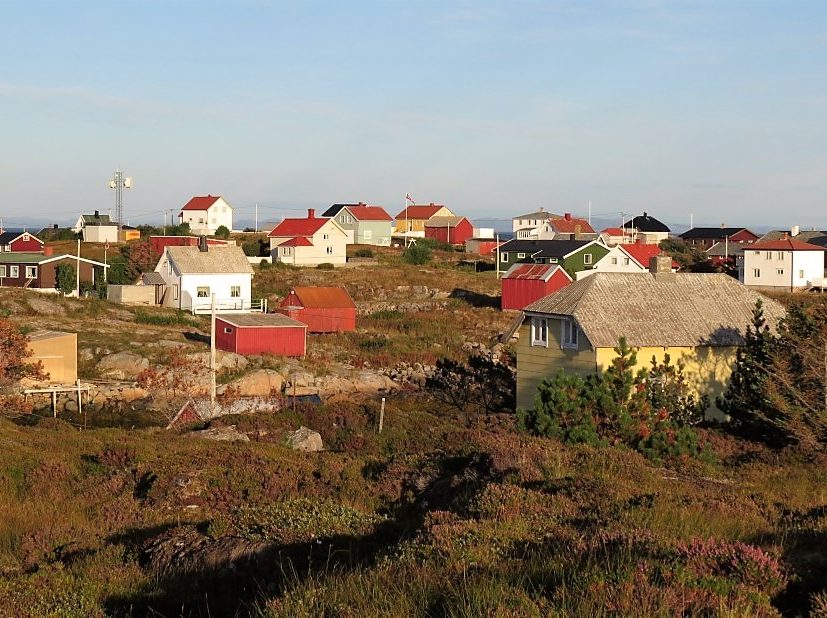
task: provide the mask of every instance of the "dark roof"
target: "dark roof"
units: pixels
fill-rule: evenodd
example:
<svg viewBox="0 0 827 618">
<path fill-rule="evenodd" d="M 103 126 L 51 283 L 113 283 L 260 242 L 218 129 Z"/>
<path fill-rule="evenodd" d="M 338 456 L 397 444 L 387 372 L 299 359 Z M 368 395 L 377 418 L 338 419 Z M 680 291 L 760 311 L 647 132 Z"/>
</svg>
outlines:
<svg viewBox="0 0 827 618">
<path fill-rule="evenodd" d="M 117 225 L 117 222 L 113 221 L 108 214 L 98 215 L 93 214 L 89 215 L 83 214 L 81 215 L 83 224 L 88 225 L 101 225 L 108 226 Z"/>
<path fill-rule="evenodd" d="M 10 244 L 10 243 L 24 234 L 27 233 L 33 238 L 39 241 L 42 245 L 42 241 L 33 234 L 29 232 L 19 231 L 12 231 L 6 230 L 0 234 L 0 245 Z"/>
<path fill-rule="evenodd" d="M 745 230 L 750 231 L 744 227 L 695 227 L 679 235 L 679 237 L 685 240 L 696 239 L 714 239 L 723 240 Z"/>
<path fill-rule="evenodd" d="M 520 252 L 545 258 L 562 258 L 595 241 L 587 240 L 536 240 L 512 239 L 500 246 L 500 252 Z"/>
<path fill-rule="evenodd" d="M 761 243 L 768 241 L 782 240 L 786 237 L 790 237 L 796 240 L 820 246 L 827 247 L 827 231 L 809 230 L 803 230 L 794 236 L 791 236 L 789 230 L 775 230 L 768 232 L 756 242 Z"/>
<path fill-rule="evenodd" d="M 348 206 L 348 204 L 332 204 L 328 209 L 323 212 L 321 216 L 331 218 L 336 216 L 342 208 Z"/>
<path fill-rule="evenodd" d="M 728 256 L 728 257 L 743 256 L 745 247 L 751 247 L 751 243 L 728 241 L 730 242 L 719 241 L 712 245 L 706 252 L 709 256 L 721 257 Z"/>
<path fill-rule="evenodd" d="M 641 232 L 670 232 L 670 230 L 665 224 L 644 212 L 643 215 L 634 217 L 632 220 L 625 222 L 623 227 L 626 229 L 634 228 Z"/>
</svg>

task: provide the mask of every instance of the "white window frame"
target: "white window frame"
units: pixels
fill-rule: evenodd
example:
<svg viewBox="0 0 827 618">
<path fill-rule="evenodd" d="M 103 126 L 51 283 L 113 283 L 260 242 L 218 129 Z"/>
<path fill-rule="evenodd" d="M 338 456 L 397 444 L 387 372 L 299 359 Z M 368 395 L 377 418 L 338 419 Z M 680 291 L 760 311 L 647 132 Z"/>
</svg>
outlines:
<svg viewBox="0 0 827 618">
<path fill-rule="evenodd" d="M 290 247 L 281 247 L 281 254 L 283 257 L 286 256 L 290 256 L 292 253 L 292 248 Z"/>
<path fill-rule="evenodd" d="M 624 257 L 623 265 L 628 266 L 630 265 L 630 258 L 626 257 L 625 259 Z"/>
<path fill-rule="evenodd" d="M 323 235 L 323 240 L 327 240 L 329 239 L 329 235 L 330 234 L 326 233 L 324 234 Z"/>
<path fill-rule="evenodd" d="M 241 286 L 239 285 L 233 285 L 235 286 L 230 286 L 230 297 L 233 298 L 240 298 L 241 296 Z"/>
<path fill-rule="evenodd" d="M 24 233 L 22 237 L 22 241 L 27 242 L 30 240 L 30 237 L 28 233 Z"/>
<path fill-rule="evenodd" d="M 9 272 L 9 277 L 12 278 L 18 278 L 19 276 L 19 266 L 17 265 L 10 265 Z"/>
<path fill-rule="evenodd" d="M 573 319 L 569 318 L 561 321 L 561 348 L 566 349 L 578 349 L 579 341 L 579 330 L 576 323 Z"/>
<path fill-rule="evenodd" d="M 371 230 L 367 229 L 369 230 L 364 230 L 363 234 L 363 238 L 366 240 L 372 240 L 372 230 Z"/>
<path fill-rule="evenodd" d="M 517 258 L 520 259 L 524 259 L 526 256 L 527 255 L 523 252 L 519 252 L 518 254 L 517 252 Z"/>
<path fill-rule="evenodd" d="M 33 279 L 37 278 L 37 266 L 35 265 L 33 266 L 25 266 L 25 279 Z"/>
<path fill-rule="evenodd" d="M 328 255 L 332 255 L 334 251 L 332 246 L 327 246 L 326 249 L 326 254 Z"/>
<path fill-rule="evenodd" d="M 211 291 L 210 286 L 197 286 L 196 291 L 196 298 L 211 298 Z M 206 291 L 203 293 L 202 295 L 202 291 Z"/>
<path fill-rule="evenodd" d="M 7 276 L 6 273 L 6 266 L 7 265 L 4 264 L 0 265 L 0 278 L 3 278 Z"/>
<path fill-rule="evenodd" d="M 804 270 L 799 270 L 799 279 L 804 279 L 805 277 Z"/>
<path fill-rule="evenodd" d="M 13 251 L 12 250 L 12 248 L 11 244 L 6 244 L 4 247 L 4 251 L 9 252 Z"/>
<path fill-rule="evenodd" d="M 548 319 L 532 315 L 530 329 L 531 327 L 531 347 L 548 347 Z"/>
<path fill-rule="evenodd" d="M 173 300 L 178 300 L 179 296 L 179 288 L 178 284 L 173 284 L 172 289 L 173 287 Z"/>
<path fill-rule="evenodd" d="M 770 260 L 772 260 L 772 251 L 766 251 L 765 254 L 765 259 Z"/>
<path fill-rule="evenodd" d="M 613 265 L 617 265 L 618 263 L 618 258 L 616 257 L 612 257 L 611 260 L 611 264 Z"/>
<path fill-rule="evenodd" d="M 753 276 L 756 278 L 760 278 L 761 274 L 761 272 L 759 268 L 754 268 L 753 271 Z"/>
<path fill-rule="evenodd" d="M 784 252 L 779 251 L 777 254 L 777 259 L 783 261 L 785 257 L 785 256 Z"/>
<path fill-rule="evenodd" d="M 590 265 L 594 262 L 592 260 L 593 256 L 591 253 L 587 253 L 583 255 L 583 261 L 584 265 Z"/>
<path fill-rule="evenodd" d="M 224 333 L 227 334 L 231 334 L 233 331 L 234 330 L 230 327 L 224 327 Z"/>
</svg>

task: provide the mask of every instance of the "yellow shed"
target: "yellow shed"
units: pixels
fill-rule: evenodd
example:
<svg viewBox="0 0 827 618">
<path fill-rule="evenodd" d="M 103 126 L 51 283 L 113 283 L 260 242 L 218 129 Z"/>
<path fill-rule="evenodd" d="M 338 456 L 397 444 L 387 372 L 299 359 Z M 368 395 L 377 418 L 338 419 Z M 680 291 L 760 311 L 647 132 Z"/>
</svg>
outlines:
<svg viewBox="0 0 827 618">
<path fill-rule="evenodd" d="M 31 361 L 41 361 L 44 370 L 48 375 L 48 382 L 58 384 L 68 384 L 75 383 L 77 379 L 77 334 L 44 330 L 39 330 L 29 334 L 29 346 L 32 353 Z"/>
</svg>

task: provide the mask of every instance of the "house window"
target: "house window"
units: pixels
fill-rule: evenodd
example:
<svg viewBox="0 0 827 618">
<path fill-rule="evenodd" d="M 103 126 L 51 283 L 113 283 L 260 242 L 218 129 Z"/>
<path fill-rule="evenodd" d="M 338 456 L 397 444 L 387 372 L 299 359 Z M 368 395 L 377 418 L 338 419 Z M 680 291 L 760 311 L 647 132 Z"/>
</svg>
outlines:
<svg viewBox="0 0 827 618">
<path fill-rule="evenodd" d="M 37 278 L 37 266 L 26 266 L 25 269 L 25 277 L 28 279 L 33 279 Z"/>
<path fill-rule="evenodd" d="M 804 270 L 799 270 L 799 279 L 804 279 Z"/>
<path fill-rule="evenodd" d="M 548 263 L 554 263 L 554 264 L 558 263 L 558 258 L 550 258 L 548 261 Z"/>
<path fill-rule="evenodd" d="M 618 261 L 616 257 L 612 257 L 611 260 L 611 264 L 613 265 L 617 265 Z"/>
<path fill-rule="evenodd" d="M 333 248 L 330 246 L 329 245 L 326 249 L 327 256 L 328 255 L 332 255 L 333 253 Z"/>
<path fill-rule="evenodd" d="M 517 256 L 518 259 L 522 259 L 526 257 L 526 254 L 524 253 L 518 253 Z"/>
<path fill-rule="evenodd" d="M 531 322 L 531 346 L 537 346 L 548 347 L 548 323 L 546 318 L 532 317 Z"/>
<path fill-rule="evenodd" d="M 4 251 L 9 252 L 12 250 L 11 244 L 6 244 L 4 247 Z"/>
<path fill-rule="evenodd" d="M 365 230 L 363 233 L 363 238 L 366 240 L 371 240 L 372 238 L 372 230 Z"/>
<path fill-rule="evenodd" d="M 578 345 L 578 328 L 574 320 L 570 319 L 562 320 L 562 334 L 561 339 L 563 348 L 577 349 Z"/>
<path fill-rule="evenodd" d="M 765 253 L 765 257 L 767 260 L 771 260 L 772 258 L 772 251 L 766 251 Z"/>
<path fill-rule="evenodd" d="M 623 264 L 626 266 L 630 265 L 630 258 L 624 258 L 623 260 Z"/>
<path fill-rule="evenodd" d="M 0 278 L 5 277 L 6 277 L 6 265 L 0 265 Z"/>
<path fill-rule="evenodd" d="M 760 278 L 760 269 L 756 268 L 754 269 L 753 270 L 753 276 L 756 278 Z"/>
<path fill-rule="evenodd" d="M 11 265 L 10 267 L 10 271 L 9 276 L 13 278 L 15 278 L 19 277 L 19 266 L 15 265 Z"/>
<path fill-rule="evenodd" d="M 779 268 L 778 270 L 777 268 L 777 275 L 784 275 L 784 270 L 783 268 Z"/>
<path fill-rule="evenodd" d="M 592 254 L 588 253 L 584 254 L 583 258 L 584 260 L 584 264 L 587 265 L 592 264 Z"/>
<path fill-rule="evenodd" d="M 200 286 L 198 287 L 197 288 L 197 292 L 196 296 L 199 298 L 209 298 L 210 296 L 210 287 L 206 286 Z"/>
<path fill-rule="evenodd" d="M 289 247 L 282 247 L 281 250 L 281 255 L 284 256 L 290 256 L 291 254 L 292 249 Z"/>
<path fill-rule="evenodd" d="M 323 234 L 323 240 L 325 240 L 329 239 L 329 234 L 325 233 L 327 234 Z"/>
<path fill-rule="evenodd" d="M 25 233 L 27 234 L 23 234 L 22 240 L 25 242 L 28 242 L 30 239 L 29 234 Z"/>
<path fill-rule="evenodd" d="M 777 255 L 777 259 L 783 261 L 785 256 L 784 257 L 784 252 L 778 252 Z"/>
<path fill-rule="evenodd" d="M 171 275 L 173 274 L 173 270 L 172 263 L 168 261 L 167 260 L 166 264 L 168 275 L 172 276 Z"/>
<path fill-rule="evenodd" d="M 509 253 L 503 252 L 500 257 L 501 262 L 508 262 L 508 254 Z"/>
<path fill-rule="evenodd" d="M 177 284 L 173 284 L 173 300 L 178 300 L 179 296 L 179 288 Z"/>
<path fill-rule="evenodd" d="M 225 327 L 224 329 L 224 333 L 229 334 L 233 332 L 232 328 L 229 327 Z"/>
<path fill-rule="evenodd" d="M 239 286 L 231 286 L 230 291 L 230 296 L 233 298 L 240 298 L 241 292 L 241 287 Z"/>
</svg>

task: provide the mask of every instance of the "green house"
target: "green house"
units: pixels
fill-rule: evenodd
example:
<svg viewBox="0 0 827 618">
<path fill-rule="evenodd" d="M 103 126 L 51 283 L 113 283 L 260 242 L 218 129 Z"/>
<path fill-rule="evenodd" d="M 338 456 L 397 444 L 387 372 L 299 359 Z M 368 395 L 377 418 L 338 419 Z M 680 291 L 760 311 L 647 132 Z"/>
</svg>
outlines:
<svg viewBox="0 0 827 618">
<path fill-rule="evenodd" d="M 599 241 L 595 240 L 531 240 L 513 239 L 503 244 L 499 249 L 500 257 L 500 269 L 506 269 L 515 263 L 527 263 L 560 264 L 573 278 L 577 272 L 591 269 L 609 252 L 608 248 Z"/>
</svg>

